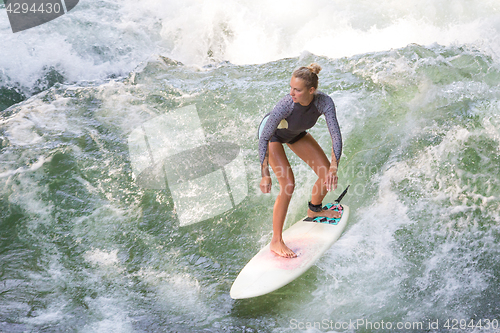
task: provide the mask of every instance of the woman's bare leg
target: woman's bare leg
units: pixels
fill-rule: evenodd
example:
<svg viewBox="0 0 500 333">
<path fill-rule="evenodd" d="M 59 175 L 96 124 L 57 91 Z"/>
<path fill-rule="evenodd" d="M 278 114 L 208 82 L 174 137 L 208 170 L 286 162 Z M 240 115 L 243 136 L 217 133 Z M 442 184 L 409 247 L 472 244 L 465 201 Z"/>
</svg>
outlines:
<svg viewBox="0 0 500 333">
<path fill-rule="evenodd" d="M 312 204 L 317 205 L 321 204 L 324 198 L 328 192 L 325 180 L 330 168 L 330 162 L 322 149 L 317 142 L 312 136 L 311 134 L 307 133 L 308 134 L 298 141 L 292 144 L 288 144 L 291 150 L 295 153 L 312 168 L 314 172 L 318 175 L 318 179 L 315 183 L 313 187 L 311 201 Z M 310 217 L 323 216 L 332 218 L 336 218 L 340 217 L 341 213 L 331 210 L 318 212 L 314 212 L 308 209 L 308 216 Z"/>
<path fill-rule="evenodd" d="M 273 235 L 270 246 L 270 249 L 281 256 L 291 258 L 296 257 L 295 253 L 285 245 L 282 236 L 282 231 L 289 204 L 291 199 L 295 184 L 294 176 L 284 150 L 283 144 L 278 142 L 269 142 L 269 162 L 277 178 L 280 185 L 280 191 L 275 201 L 273 213 Z"/>
</svg>

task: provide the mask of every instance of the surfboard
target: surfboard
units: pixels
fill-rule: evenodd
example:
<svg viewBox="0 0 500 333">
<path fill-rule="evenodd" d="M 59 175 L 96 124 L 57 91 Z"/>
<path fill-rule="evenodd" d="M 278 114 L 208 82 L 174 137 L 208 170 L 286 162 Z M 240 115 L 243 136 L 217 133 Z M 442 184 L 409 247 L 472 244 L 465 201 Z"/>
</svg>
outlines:
<svg viewBox="0 0 500 333">
<path fill-rule="evenodd" d="M 283 232 L 283 238 L 287 246 L 297 254 L 297 258 L 283 258 L 270 250 L 269 244 L 260 250 L 243 268 L 235 280 L 230 290 L 230 296 L 234 299 L 242 299 L 260 296 L 274 291 L 290 283 L 308 270 L 340 237 L 347 224 L 349 213 L 349 206 L 337 204 L 342 214 L 340 219 L 317 219 L 312 221 L 307 217 L 301 219 Z"/>
</svg>

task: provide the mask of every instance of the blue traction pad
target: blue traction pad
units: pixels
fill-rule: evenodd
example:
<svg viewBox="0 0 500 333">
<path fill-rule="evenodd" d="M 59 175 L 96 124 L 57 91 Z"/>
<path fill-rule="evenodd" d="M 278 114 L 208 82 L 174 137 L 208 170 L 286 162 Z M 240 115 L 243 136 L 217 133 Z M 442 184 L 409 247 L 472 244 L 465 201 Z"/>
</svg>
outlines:
<svg viewBox="0 0 500 333">
<path fill-rule="evenodd" d="M 310 218 L 312 217 L 308 217 L 303 220 L 303 221 L 307 221 L 320 223 L 324 223 L 328 224 L 337 225 L 341 218 L 336 218 L 320 217 Z M 335 204 L 329 203 L 330 204 L 326 204 L 323 208 L 323 210 L 329 210 L 340 211 L 342 215 L 343 211 L 343 207 L 339 204 Z"/>
</svg>

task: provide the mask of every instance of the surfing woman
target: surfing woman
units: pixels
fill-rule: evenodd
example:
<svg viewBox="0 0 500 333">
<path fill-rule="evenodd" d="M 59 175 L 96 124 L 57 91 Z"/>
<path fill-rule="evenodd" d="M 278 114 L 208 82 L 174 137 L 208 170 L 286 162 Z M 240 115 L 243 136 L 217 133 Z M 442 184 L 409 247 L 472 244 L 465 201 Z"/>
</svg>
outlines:
<svg viewBox="0 0 500 333">
<path fill-rule="evenodd" d="M 335 190 L 338 182 L 337 169 L 342 149 L 342 140 L 333 100 L 327 95 L 317 90 L 318 84 L 318 77 L 321 67 L 315 62 L 306 67 L 301 67 L 294 71 L 290 83 L 290 93 L 281 99 L 270 113 L 264 117 L 259 128 L 259 153 L 262 177 L 260 184 L 260 188 L 263 193 L 271 193 L 271 179 L 269 169 L 270 164 L 280 185 L 280 191 L 275 201 L 273 213 L 273 235 L 270 246 L 271 250 L 280 256 L 292 258 L 297 256 L 284 242 L 282 236 L 282 231 L 286 215 L 295 184 L 294 175 L 282 145 L 286 143 L 290 149 L 312 168 L 318 177 L 313 187 L 307 215 L 311 217 L 319 216 L 333 218 L 339 218 L 341 213 L 331 210 L 323 210 L 322 202 L 328 191 Z M 325 115 L 327 124 L 332 140 L 331 163 L 322 149 L 313 137 L 305 131 L 314 126 L 320 115 Z"/>
</svg>

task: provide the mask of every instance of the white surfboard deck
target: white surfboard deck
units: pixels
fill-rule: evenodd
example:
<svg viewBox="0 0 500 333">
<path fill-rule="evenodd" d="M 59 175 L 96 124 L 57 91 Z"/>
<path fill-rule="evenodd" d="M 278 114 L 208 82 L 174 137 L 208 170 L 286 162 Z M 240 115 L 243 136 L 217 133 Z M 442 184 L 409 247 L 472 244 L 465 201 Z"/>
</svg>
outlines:
<svg viewBox="0 0 500 333">
<path fill-rule="evenodd" d="M 298 255 L 296 258 L 286 258 L 279 256 L 270 250 L 269 244 L 260 250 L 247 264 L 238 275 L 233 284 L 230 291 L 231 298 L 236 299 L 252 298 L 266 294 L 276 290 L 284 286 L 297 278 L 309 269 L 336 241 L 341 235 L 346 226 L 349 215 L 349 207 L 342 204 L 343 210 L 342 217 L 336 225 L 324 223 L 312 222 L 300 220 L 283 232 L 283 238 L 287 246 Z"/>
</svg>

